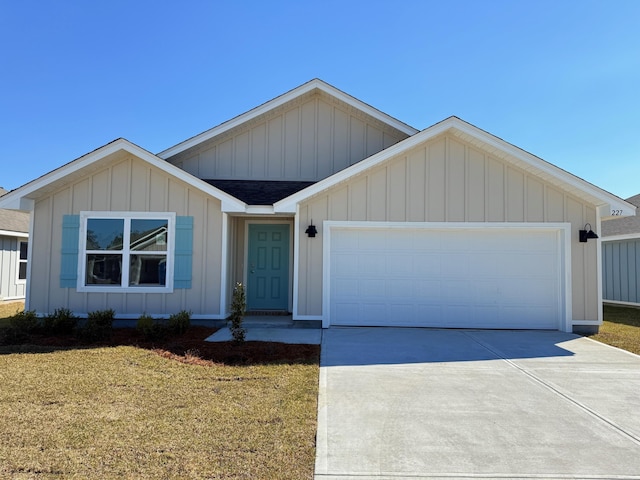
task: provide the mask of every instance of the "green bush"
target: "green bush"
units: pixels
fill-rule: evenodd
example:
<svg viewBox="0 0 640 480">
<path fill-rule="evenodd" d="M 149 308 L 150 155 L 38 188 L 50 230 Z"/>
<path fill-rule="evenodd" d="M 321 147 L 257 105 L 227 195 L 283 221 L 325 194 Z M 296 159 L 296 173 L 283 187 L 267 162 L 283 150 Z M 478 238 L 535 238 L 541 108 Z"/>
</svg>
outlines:
<svg viewBox="0 0 640 480">
<path fill-rule="evenodd" d="M 41 330 L 41 324 L 34 310 L 25 311 L 19 312 L 10 317 L 8 321 L 8 326 L 4 328 L 1 336 L 2 343 L 7 344 L 19 344 L 28 342 L 32 334 L 37 333 Z"/>
<path fill-rule="evenodd" d="M 153 329 L 155 321 L 150 315 L 144 314 L 138 318 L 136 325 L 136 330 L 140 333 L 146 337 L 150 335 Z"/>
<path fill-rule="evenodd" d="M 37 332 L 41 325 L 36 313 L 34 310 L 24 310 L 26 311 L 19 312 L 9 318 L 9 327 L 17 332 L 17 333 L 29 335 Z"/>
<path fill-rule="evenodd" d="M 79 337 L 84 340 L 92 342 L 109 339 L 111 337 L 113 320 L 115 316 L 114 310 L 110 309 L 89 312 L 86 322 L 78 330 Z"/>
<path fill-rule="evenodd" d="M 168 323 L 168 330 L 174 334 L 182 334 L 186 332 L 190 326 L 190 322 L 191 312 L 189 311 L 183 310 L 179 312 L 169 316 Z"/>
<path fill-rule="evenodd" d="M 50 334 L 72 334 L 78 324 L 78 318 L 73 315 L 72 311 L 66 308 L 60 308 L 55 310 L 53 314 L 51 314 L 44 318 L 43 325 L 44 332 Z"/>
<path fill-rule="evenodd" d="M 167 332 L 167 328 L 165 324 L 155 320 L 148 314 L 144 314 L 139 317 L 136 326 L 137 331 L 143 335 L 148 340 L 164 338 Z"/>
<path fill-rule="evenodd" d="M 231 313 L 230 317 L 227 319 L 232 336 L 236 343 L 241 343 L 245 341 L 246 330 L 244 329 L 242 324 L 246 309 L 246 297 L 243 284 L 241 283 L 237 283 L 234 289 L 232 298 Z"/>
</svg>

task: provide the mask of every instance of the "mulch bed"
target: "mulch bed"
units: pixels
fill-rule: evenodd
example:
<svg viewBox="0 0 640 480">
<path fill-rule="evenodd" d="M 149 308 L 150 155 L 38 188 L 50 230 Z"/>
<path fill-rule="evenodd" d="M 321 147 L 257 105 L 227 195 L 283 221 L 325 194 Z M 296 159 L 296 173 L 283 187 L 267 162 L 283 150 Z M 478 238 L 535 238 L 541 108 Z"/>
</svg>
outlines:
<svg viewBox="0 0 640 480">
<path fill-rule="evenodd" d="M 320 351 L 319 345 L 298 345 L 264 342 L 246 342 L 239 344 L 232 342 L 207 342 L 203 340 L 213 334 L 218 329 L 193 325 L 183 335 L 171 335 L 161 339 L 147 340 L 134 328 L 114 328 L 111 339 L 89 344 L 69 335 L 51 336 L 32 335 L 27 344 L 42 347 L 65 348 L 81 347 L 88 348 L 100 346 L 133 346 L 150 350 L 164 357 L 185 363 L 204 366 L 217 364 L 238 365 L 246 365 L 271 363 L 318 363 Z M 27 345 L 22 345 L 21 352 L 28 351 Z"/>
</svg>

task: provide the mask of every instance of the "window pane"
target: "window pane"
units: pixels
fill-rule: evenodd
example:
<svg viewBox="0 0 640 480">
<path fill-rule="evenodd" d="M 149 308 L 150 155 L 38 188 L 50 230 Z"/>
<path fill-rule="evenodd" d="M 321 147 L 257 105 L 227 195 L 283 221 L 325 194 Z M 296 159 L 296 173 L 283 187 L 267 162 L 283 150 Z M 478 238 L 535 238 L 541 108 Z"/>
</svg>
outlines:
<svg viewBox="0 0 640 480">
<path fill-rule="evenodd" d="M 129 273 L 129 286 L 166 286 L 166 255 L 131 255 L 131 259 Z"/>
<path fill-rule="evenodd" d="M 165 219 L 131 219 L 131 237 L 130 246 L 131 250 L 140 251 L 166 251 L 167 247 L 167 239 L 168 221 Z"/>
<path fill-rule="evenodd" d="M 27 260 L 28 246 L 28 242 L 20 242 L 20 250 L 19 259 L 22 260 Z"/>
<path fill-rule="evenodd" d="M 112 254 L 108 255 L 100 254 L 89 254 L 86 258 L 86 285 L 110 285 L 121 286 L 121 274 L 122 255 Z"/>
<path fill-rule="evenodd" d="M 123 245 L 124 223 L 124 219 L 87 219 L 87 231 L 86 246 L 87 250 L 122 250 Z"/>
<path fill-rule="evenodd" d="M 19 268 L 18 279 L 21 280 L 26 280 L 27 264 L 26 262 L 20 262 L 19 264 Z"/>
</svg>

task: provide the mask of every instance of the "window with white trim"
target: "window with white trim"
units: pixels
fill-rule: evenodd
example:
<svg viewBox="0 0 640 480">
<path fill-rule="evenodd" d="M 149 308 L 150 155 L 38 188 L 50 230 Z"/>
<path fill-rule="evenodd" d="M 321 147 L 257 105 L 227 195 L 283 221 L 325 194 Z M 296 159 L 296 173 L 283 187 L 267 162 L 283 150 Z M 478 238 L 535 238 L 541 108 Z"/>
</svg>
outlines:
<svg viewBox="0 0 640 480">
<path fill-rule="evenodd" d="M 19 241 L 18 271 L 18 283 L 25 283 L 27 276 L 27 270 L 28 248 L 28 241 Z"/>
<path fill-rule="evenodd" d="M 173 291 L 174 235 L 175 213 L 129 212 L 124 213 L 110 212 L 82 212 L 80 218 L 80 271 L 78 286 L 79 291 L 101 291 L 106 292 L 121 291 L 141 293 L 168 292 Z"/>
</svg>

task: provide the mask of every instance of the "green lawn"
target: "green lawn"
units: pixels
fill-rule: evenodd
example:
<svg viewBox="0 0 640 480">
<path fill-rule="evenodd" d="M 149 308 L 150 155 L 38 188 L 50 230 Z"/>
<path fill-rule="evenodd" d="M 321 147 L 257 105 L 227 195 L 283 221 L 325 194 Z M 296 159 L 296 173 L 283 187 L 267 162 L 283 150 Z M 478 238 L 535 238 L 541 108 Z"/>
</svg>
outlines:
<svg viewBox="0 0 640 480">
<path fill-rule="evenodd" d="M 126 346 L 60 350 L 33 346 L 30 353 L 13 353 L 24 347 L 0 347 L 0 478 L 112 478 L 311 479 L 314 470 L 318 372 L 318 364 L 280 364 L 233 367 L 221 365 L 205 366 L 189 365 L 164 358 L 149 350 Z"/>
<path fill-rule="evenodd" d="M 0 478 L 126 478 L 171 479 L 175 478 L 242 479 L 312 479 L 314 470 L 318 375 L 318 361 L 231 366 L 221 364 L 195 365 L 182 363 L 159 355 L 152 350 L 128 346 L 81 348 L 58 348 L 30 346 L 0 346 Z M 593 339 L 640 354 L 640 309 L 604 306 L 604 323 Z M 20 304 L 0 305 L 0 321 L 20 308 Z"/>
<path fill-rule="evenodd" d="M 624 349 L 640 355 L 640 309 L 636 308 L 618 306 L 604 305 L 603 317 L 604 321 L 599 330 L 599 333 L 590 337 L 604 343 Z"/>
</svg>

